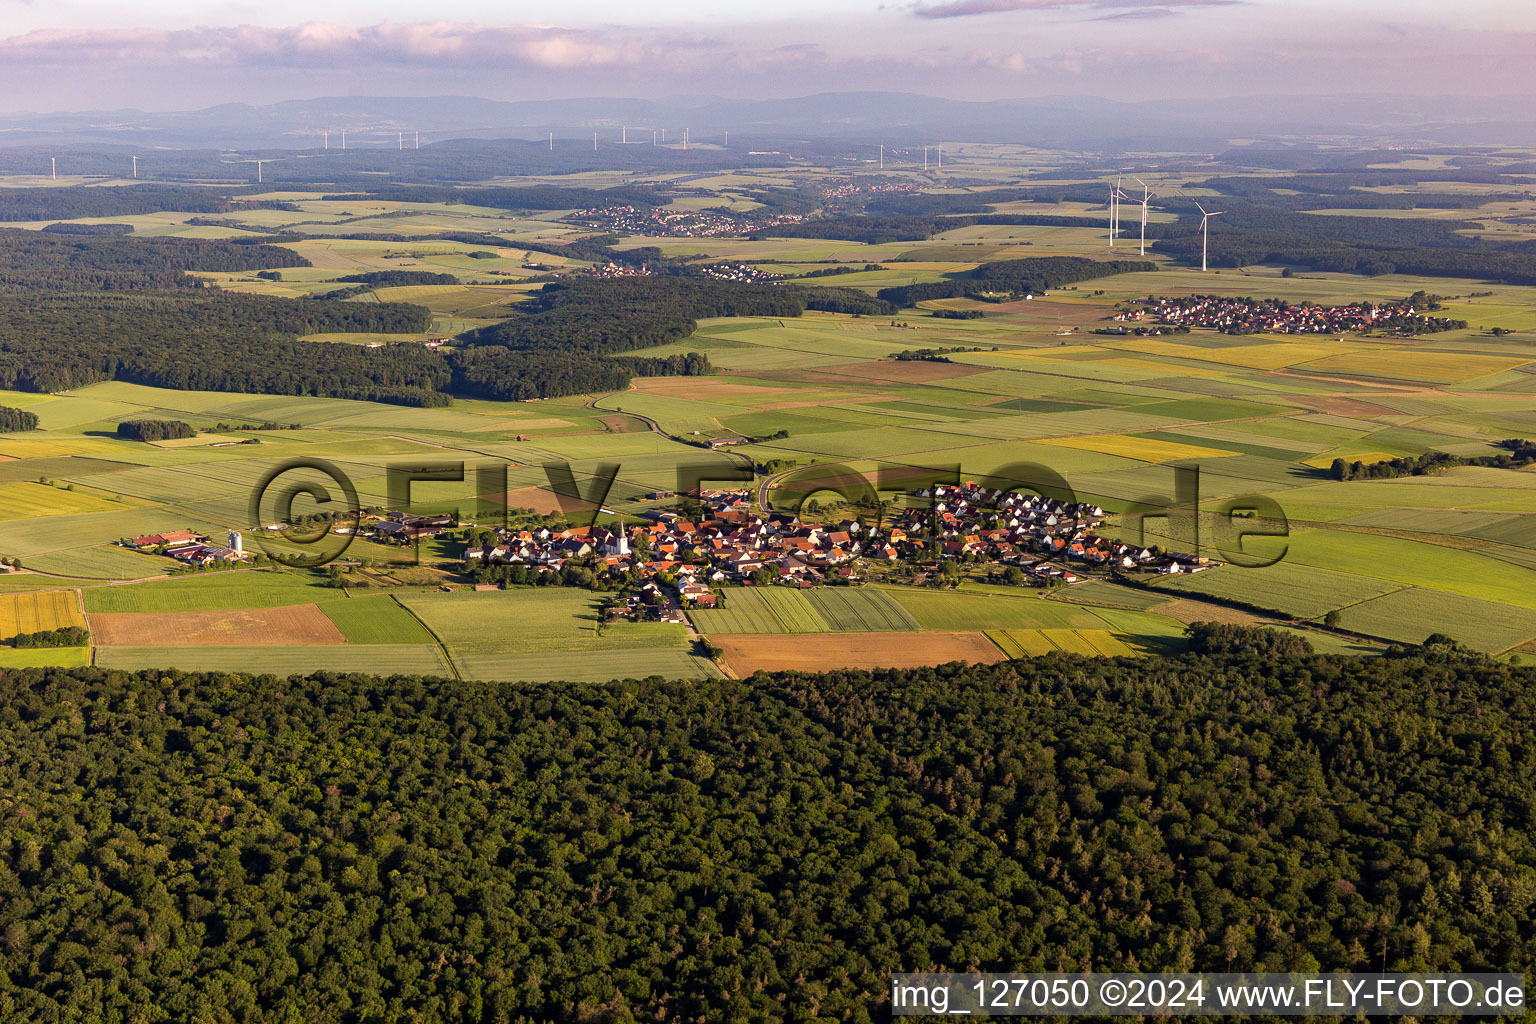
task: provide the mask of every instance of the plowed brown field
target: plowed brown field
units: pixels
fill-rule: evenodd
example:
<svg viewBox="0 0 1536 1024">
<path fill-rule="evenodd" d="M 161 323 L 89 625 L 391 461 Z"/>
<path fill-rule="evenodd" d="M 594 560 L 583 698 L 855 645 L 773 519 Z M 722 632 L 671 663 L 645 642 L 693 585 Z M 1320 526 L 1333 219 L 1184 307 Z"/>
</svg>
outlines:
<svg viewBox="0 0 1536 1024">
<path fill-rule="evenodd" d="M 327 645 L 347 642 L 338 628 L 315 604 L 252 609 L 156 613 L 141 612 L 92 614 L 88 617 L 97 645 L 114 646 L 158 647 Z"/>
</svg>

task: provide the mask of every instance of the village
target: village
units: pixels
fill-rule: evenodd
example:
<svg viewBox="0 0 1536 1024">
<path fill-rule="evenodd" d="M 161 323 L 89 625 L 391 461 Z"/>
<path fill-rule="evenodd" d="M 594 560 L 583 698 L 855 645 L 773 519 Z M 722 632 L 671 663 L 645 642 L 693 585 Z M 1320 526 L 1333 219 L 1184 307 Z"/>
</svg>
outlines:
<svg viewBox="0 0 1536 1024">
<path fill-rule="evenodd" d="M 1215 565 L 1206 558 L 1124 543 L 1099 534 L 1107 513 L 1095 505 L 998 490 L 972 482 L 912 490 L 889 522 L 867 525 L 855 517 L 819 523 L 794 513 L 753 509 L 751 490 L 696 489 L 669 506 L 641 511 L 637 522 L 571 527 L 559 516 L 517 527 L 483 527 L 450 513 L 415 514 L 399 510 L 352 510 L 345 518 L 322 521 L 327 532 L 407 549 L 427 540 L 465 538 L 459 569 L 482 590 L 512 585 L 575 585 L 622 592 L 627 596 L 613 605 L 616 616 L 681 622 L 687 608 L 715 608 L 721 586 L 783 586 L 801 589 L 859 584 L 871 579 L 920 586 L 953 586 L 968 574 L 1018 586 L 1067 586 L 1112 572 L 1160 575 L 1201 572 Z M 194 530 L 182 530 L 121 540 L 121 545 L 167 557 L 193 569 L 230 568 L 266 561 L 245 551 L 241 532 L 230 530 L 225 545 L 216 545 Z M 297 527 L 275 522 L 259 528 L 281 535 Z M 653 501 L 679 497 L 658 491 Z"/>
<path fill-rule="evenodd" d="M 627 205 L 613 205 L 585 209 L 572 213 L 567 220 L 608 233 L 654 237 L 677 237 L 692 238 L 740 235 L 767 228 L 799 223 L 806 218 L 799 214 L 776 214 L 769 216 L 738 216 L 717 210 L 681 210 L 666 208 L 642 209 Z"/>
<path fill-rule="evenodd" d="M 559 577 L 572 564 L 590 568 L 594 578 L 633 590 L 624 614 L 679 622 L 686 607 L 715 607 L 719 585 L 812 587 L 859 584 L 872 575 L 920 586 L 952 586 L 964 568 L 1003 567 L 1002 580 L 1020 585 L 1070 585 L 1112 569 L 1165 575 L 1203 571 L 1213 565 L 1208 559 L 1121 543 L 1097 534 L 1106 514 L 1099 506 L 990 489 L 969 483 L 911 491 L 911 504 L 890 525 L 868 526 L 853 518 L 826 523 L 805 521 L 794 513 L 754 511 L 748 490 L 703 490 L 692 493 L 692 508 L 656 509 L 640 514 L 645 522 L 626 527 L 553 530 L 547 527 L 481 531 L 464 550 L 465 568 L 480 580 L 536 584 L 541 576 Z"/>
<path fill-rule="evenodd" d="M 1123 323 L 1148 322 L 1187 328 L 1193 327 L 1212 328 L 1231 334 L 1261 333 L 1284 334 L 1339 334 L 1381 330 L 1402 334 L 1418 334 L 1466 327 L 1464 322 L 1424 315 L 1417 311 L 1412 299 L 1399 304 L 1356 303 L 1337 306 L 1293 304 L 1278 300 L 1195 295 L 1172 298 L 1149 297 L 1136 308 L 1115 315 L 1112 320 Z"/>
</svg>

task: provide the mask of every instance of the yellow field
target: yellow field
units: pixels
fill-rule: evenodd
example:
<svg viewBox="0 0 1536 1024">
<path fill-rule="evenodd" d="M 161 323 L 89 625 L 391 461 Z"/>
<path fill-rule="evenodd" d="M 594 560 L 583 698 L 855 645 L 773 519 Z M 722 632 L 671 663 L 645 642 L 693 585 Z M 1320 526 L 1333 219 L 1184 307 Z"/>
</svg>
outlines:
<svg viewBox="0 0 1536 1024">
<path fill-rule="evenodd" d="M 0 595 L 0 639 L 8 640 L 18 634 L 38 632 L 72 626 L 84 628 L 86 623 L 79 609 L 76 593 L 68 590 L 56 590 L 25 593 Z"/>
<path fill-rule="evenodd" d="M 39 458 L 100 452 L 113 450 L 113 446 L 104 442 L 81 439 L 29 439 L 6 437 L 0 437 L 0 454 L 20 459 Z"/>
<path fill-rule="evenodd" d="M 1214 366 L 1202 367 L 1182 365 L 1175 365 L 1153 359 L 1122 356 L 1098 361 L 1107 364 L 1135 370 L 1149 371 L 1161 376 L 1166 376 L 1175 371 L 1178 375 L 1202 378 L 1224 378 L 1232 375 L 1230 371 Z M 1088 363 L 1089 367 L 1097 363 Z"/>
<path fill-rule="evenodd" d="M 1452 353 L 1420 352 L 1398 349 L 1384 352 L 1359 352 L 1340 354 L 1306 363 L 1302 368 L 1314 371 L 1334 371 L 1397 379 L 1415 380 L 1436 383 L 1458 383 L 1524 366 L 1529 360 L 1502 357 Z"/>
<path fill-rule="evenodd" d="M 1137 652 L 1125 644 L 1112 633 L 1105 630 L 1032 629 L 990 630 L 986 635 L 1012 658 L 1043 655 L 1059 652 L 1108 657 L 1137 656 Z"/>
<path fill-rule="evenodd" d="M 1098 353 L 1099 346 L 1092 344 L 1082 344 L 1078 345 L 1066 345 L 990 353 L 994 358 L 1021 359 L 1037 358 L 1052 359 L 1068 356 Z"/>
<path fill-rule="evenodd" d="M 0 485 L 0 521 L 56 515 L 123 509 L 123 504 L 96 495 L 33 482 L 20 482 Z"/>
<path fill-rule="evenodd" d="M 1391 454 L 1379 452 L 1363 452 L 1340 455 L 1330 454 L 1317 456 L 1303 461 L 1304 465 L 1322 469 L 1326 469 L 1330 467 L 1335 458 L 1341 457 L 1352 463 L 1357 461 L 1366 464 L 1389 461 L 1399 457 Z"/>
<path fill-rule="evenodd" d="M 1075 437 L 1052 439 L 1037 439 L 1034 443 L 1044 444 L 1119 456 L 1136 460 L 1155 463 L 1180 459 L 1230 457 L 1236 453 L 1173 442 L 1120 435 L 1085 435 Z"/>
<path fill-rule="evenodd" d="M 1211 348 L 1139 338 L 1105 346 L 1123 350 L 1129 350 L 1152 355 L 1161 355 L 1245 368 L 1266 370 L 1280 368 L 1326 356 L 1340 354 L 1341 348 L 1337 343 L 1297 342 L 1284 341 L 1267 344 L 1234 346 L 1225 348 Z M 1353 354 L 1354 349 L 1345 349 L 1346 353 Z"/>
</svg>

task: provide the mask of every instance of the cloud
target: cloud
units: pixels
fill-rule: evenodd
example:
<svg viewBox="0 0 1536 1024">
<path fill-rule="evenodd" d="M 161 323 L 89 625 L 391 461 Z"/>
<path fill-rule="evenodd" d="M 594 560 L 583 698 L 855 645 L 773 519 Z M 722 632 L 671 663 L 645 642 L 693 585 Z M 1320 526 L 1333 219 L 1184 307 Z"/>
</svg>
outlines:
<svg viewBox="0 0 1536 1024">
<path fill-rule="evenodd" d="M 1013 12 L 1062 10 L 1107 11 L 1106 18 L 1164 17 L 1174 13 L 1176 9 L 1235 5 L 1243 0 L 951 0 L 943 3 L 917 3 L 911 10 L 920 18 L 943 19 Z"/>
<path fill-rule="evenodd" d="M 719 47 L 717 39 L 610 28 L 572 29 L 546 25 L 491 26 L 479 22 L 441 22 L 391 23 L 359 27 L 317 22 L 288 27 L 229 26 L 180 29 L 48 29 L 0 39 L 0 62 L 31 64 L 131 61 L 255 64 L 292 67 L 333 66 L 339 62 L 384 65 L 503 67 L 516 64 L 558 70 L 688 61 Z"/>
</svg>

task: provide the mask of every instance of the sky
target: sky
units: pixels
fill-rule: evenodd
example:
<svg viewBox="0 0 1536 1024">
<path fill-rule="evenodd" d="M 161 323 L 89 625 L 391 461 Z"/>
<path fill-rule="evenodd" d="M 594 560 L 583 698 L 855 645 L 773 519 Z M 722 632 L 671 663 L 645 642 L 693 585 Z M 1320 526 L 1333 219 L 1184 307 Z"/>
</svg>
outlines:
<svg viewBox="0 0 1536 1024">
<path fill-rule="evenodd" d="M 181 110 L 228 102 L 262 103 L 329 95 L 473 95 L 496 99 L 548 99 L 589 96 L 775 98 L 854 90 L 917 92 L 959 99 L 1093 96 L 1122 101 L 1234 96 L 1353 95 L 1536 97 L 1536 4 L 1526 0 L 1123 0 L 783 0 L 751 4 L 727 0 L 529 2 L 525 0 L 367 0 L 149 0 L 135 5 L 95 0 L 0 0 L 0 112 L 112 109 Z"/>
</svg>

